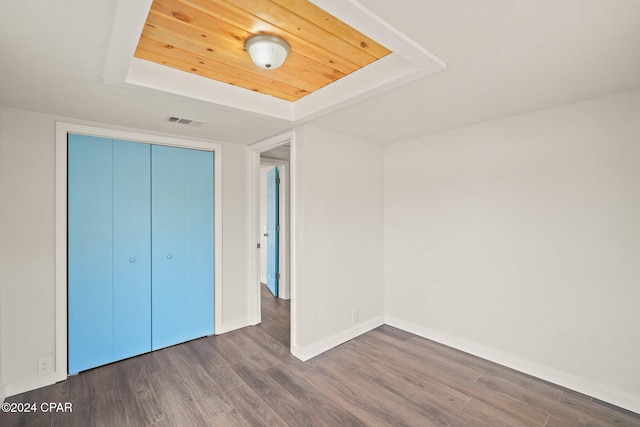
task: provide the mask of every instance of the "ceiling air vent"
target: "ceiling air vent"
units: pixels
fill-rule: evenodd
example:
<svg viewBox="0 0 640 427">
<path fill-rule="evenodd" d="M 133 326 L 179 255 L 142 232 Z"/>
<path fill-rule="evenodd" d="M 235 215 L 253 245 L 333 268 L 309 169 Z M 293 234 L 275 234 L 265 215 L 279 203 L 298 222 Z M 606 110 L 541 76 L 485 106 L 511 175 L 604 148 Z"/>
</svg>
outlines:
<svg viewBox="0 0 640 427">
<path fill-rule="evenodd" d="M 195 127 L 200 126 L 206 123 L 207 122 L 191 119 L 185 118 L 177 116 L 169 115 L 164 118 L 164 120 L 173 123 Z"/>
</svg>

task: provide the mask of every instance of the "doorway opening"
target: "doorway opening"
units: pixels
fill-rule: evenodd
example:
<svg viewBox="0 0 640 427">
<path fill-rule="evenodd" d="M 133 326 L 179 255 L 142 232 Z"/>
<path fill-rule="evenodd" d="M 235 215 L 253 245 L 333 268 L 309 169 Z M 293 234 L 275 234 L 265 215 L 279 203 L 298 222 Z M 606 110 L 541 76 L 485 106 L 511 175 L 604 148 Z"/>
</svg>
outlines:
<svg viewBox="0 0 640 427">
<path fill-rule="evenodd" d="M 251 324 L 260 324 L 263 318 L 261 294 L 288 304 L 292 298 L 291 285 L 291 239 L 290 224 L 291 220 L 290 169 L 292 134 L 286 134 L 249 146 L 253 153 L 252 173 L 253 181 L 253 219 L 252 246 L 255 250 L 253 258 L 253 271 L 250 295 L 252 307 L 251 314 Z M 294 322 L 292 317 L 290 323 L 292 327 Z"/>
<path fill-rule="evenodd" d="M 266 286 L 273 296 L 286 300 L 290 299 L 290 283 L 288 271 L 289 262 L 287 238 L 289 234 L 289 200 L 288 193 L 290 148 L 289 143 L 276 148 L 260 153 L 260 260 L 260 282 Z"/>
<path fill-rule="evenodd" d="M 279 297 L 283 299 L 288 299 L 288 290 L 284 287 L 280 288 L 281 273 L 279 264 L 281 257 L 279 244 L 280 240 L 281 223 L 280 216 L 283 210 L 279 205 L 282 168 L 270 161 L 261 160 L 260 171 L 260 282 L 275 297 Z"/>
</svg>

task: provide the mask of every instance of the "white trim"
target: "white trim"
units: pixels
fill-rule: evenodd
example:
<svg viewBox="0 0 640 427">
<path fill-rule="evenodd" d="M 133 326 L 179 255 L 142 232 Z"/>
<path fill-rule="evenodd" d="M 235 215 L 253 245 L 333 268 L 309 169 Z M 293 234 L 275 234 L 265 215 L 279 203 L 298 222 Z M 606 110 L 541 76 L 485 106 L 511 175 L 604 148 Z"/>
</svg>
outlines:
<svg viewBox="0 0 640 427">
<path fill-rule="evenodd" d="M 55 278 L 56 300 L 56 369 L 52 374 L 27 380 L 8 386 L 7 391 L 21 390 L 26 391 L 34 388 L 52 384 L 67 378 L 67 230 L 67 134 L 71 133 L 163 145 L 198 149 L 214 152 L 214 314 L 214 330 L 216 334 L 223 333 L 228 329 L 222 320 L 222 291 L 223 287 L 222 276 L 222 144 L 218 142 L 209 142 L 170 137 L 67 123 L 57 122 L 56 127 L 55 236 Z"/>
<path fill-rule="evenodd" d="M 65 145 L 66 143 L 66 134 L 70 133 L 117 139 L 136 142 L 149 143 L 156 145 L 161 145 L 190 148 L 216 152 L 221 151 L 222 147 L 222 143 L 218 142 L 211 142 L 188 139 L 189 138 L 180 138 L 122 130 L 104 128 L 61 122 L 56 122 L 56 137 L 63 137 Z"/>
<path fill-rule="evenodd" d="M 308 360 L 333 348 L 359 336 L 372 330 L 384 324 L 384 316 L 379 316 L 350 329 L 346 330 L 319 342 L 303 348 L 296 345 L 292 345 L 291 351 L 293 355 L 303 361 Z"/>
<path fill-rule="evenodd" d="M 250 146 L 249 159 L 250 163 L 249 168 L 250 178 L 249 182 L 250 208 L 250 230 L 248 238 L 249 255 L 248 256 L 251 263 L 248 298 L 248 319 L 250 325 L 258 325 L 261 321 L 260 272 L 260 251 L 257 247 L 257 243 L 260 242 L 260 219 L 259 215 L 260 197 L 260 153 L 252 151 Z"/>
<path fill-rule="evenodd" d="M 417 325 L 388 315 L 385 320 L 386 324 L 465 352 L 552 383 L 584 394 L 640 414 L 640 397 L 618 390 L 613 389 L 577 376 L 564 372 L 484 346 L 458 338 L 454 336 Z"/>
<path fill-rule="evenodd" d="M 55 329 L 56 333 L 55 348 L 55 372 L 56 378 L 54 382 L 66 379 L 68 373 L 67 368 L 67 134 L 70 130 L 62 123 L 56 123 L 56 155 L 55 178 L 55 289 Z"/>
<path fill-rule="evenodd" d="M 106 56 L 103 73 L 103 77 L 106 82 L 121 82 L 126 79 L 128 70 L 145 23 L 147 17 L 152 4 L 152 0 L 141 0 L 137 1 L 135 7 L 131 7 L 133 2 L 122 0 L 118 2 L 115 16 L 114 25 Z M 118 31 L 118 28 L 127 28 L 127 31 Z"/>
<path fill-rule="evenodd" d="M 241 319 L 237 319 L 225 322 L 222 327 L 218 327 L 216 323 L 215 335 L 219 335 L 234 331 L 235 330 L 243 328 L 248 326 L 248 324 L 244 318 L 239 318 Z"/>
<path fill-rule="evenodd" d="M 252 144 L 248 146 L 249 150 L 253 152 L 259 153 L 273 149 L 285 144 L 293 140 L 294 136 L 294 131 L 289 131 L 284 133 L 276 135 Z"/>
<path fill-rule="evenodd" d="M 249 146 L 251 166 L 250 189 L 251 201 L 250 205 L 251 219 L 251 230 L 249 239 L 251 270 L 251 288 L 249 294 L 249 316 L 250 324 L 254 325 L 261 322 L 260 279 L 260 254 L 256 244 L 260 241 L 260 153 L 288 143 L 293 147 L 295 138 L 295 132 L 287 132 L 256 143 Z M 284 260 L 284 272 L 288 274 L 288 285 L 289 293 L 288 297 L 292 299 L 292 290 L 294 286 L 293 273 L 293 260 L 295 256 L 291 241 L 292 232 L 280 239 L 281 243 L 280 247 L 288 260 L 289 270 L 285 269 L 288 261 Z M 295 196 L 291 190 L 291 178 L 290 173 L 286 182 L 286 204 L 290 207 L 282 213 L 286 221 L 289 217 Z M 291 319 L 291 329 L 294 330 L 295 320 L 292 314 Z M 278 160 L 280 165 L 289 166 L 288 162 Z M 288 230 L 292 230 L 290 220 Z M 283 264 L 281 262 L 279 267 L 283 268 Z M 287 224 L 282 228 L 287 229 Z"/>
<path fill-rule="evenodd" d="M 289 239 L 290 247 L 290 323 L 290 352 L 295 355 L 293 349 L 297 347 L 298 311 L 299 311 L 298 294 L 298 284 L 300 281 L 298 275 L 298 266 L 301 260 L 300 248 L 298 244 L 298 240 L 301 236 L 300 224 L 299 205 L 303 200 L 302 188 L 299 181 L 300 163 L 301 159 L 297 157 L 298 153 L 298 145 L 302 142 L 299 138 L 300 130 L 295 130 L 291 132 L 290 153 L 290 173 L 289 177 L 290 181 L 290 235 Z"/>
<path fill-rule="evenodd" d="M 57 371 L 47 374 L 29 378 L 16 382 L 5 385 L 5 396 L 12 396 L 47 386 L 66 379 L 66 375 L 61 379 Z"/>
</svg>

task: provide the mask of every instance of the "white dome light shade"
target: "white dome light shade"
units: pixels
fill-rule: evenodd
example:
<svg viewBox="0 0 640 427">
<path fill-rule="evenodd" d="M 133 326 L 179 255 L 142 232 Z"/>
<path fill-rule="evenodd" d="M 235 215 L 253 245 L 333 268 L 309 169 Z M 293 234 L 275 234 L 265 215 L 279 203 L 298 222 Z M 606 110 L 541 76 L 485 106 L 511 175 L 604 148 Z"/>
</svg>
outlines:
<svg viewBox="0 0 640 427">
<path fill-rule="evenodd" d="M 255 64 L 264 69 L 275 69 L 281 66 L 289 52 L 289 45 L 282 39 L 273 35 L 255 35 L 246 40 L 245 47 Z"/>
</svg>

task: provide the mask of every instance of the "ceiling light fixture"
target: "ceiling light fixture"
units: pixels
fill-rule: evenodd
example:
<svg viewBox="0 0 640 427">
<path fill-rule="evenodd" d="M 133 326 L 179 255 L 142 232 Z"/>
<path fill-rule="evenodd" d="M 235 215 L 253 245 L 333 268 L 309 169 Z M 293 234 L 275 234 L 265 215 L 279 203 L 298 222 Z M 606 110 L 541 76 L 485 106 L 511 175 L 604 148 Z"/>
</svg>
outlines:
<svg viewBox="0 0 640 427">
<path fill-rule="evenodd" d="M 245 42 L 245 47 L 255 64 L 264 69 L 275 69 L 281 66 L 288 54 L 290 48 L 287 42 L 275 35 L 265 35 L 261 34 L 252 36 Z"/>
</svg>

